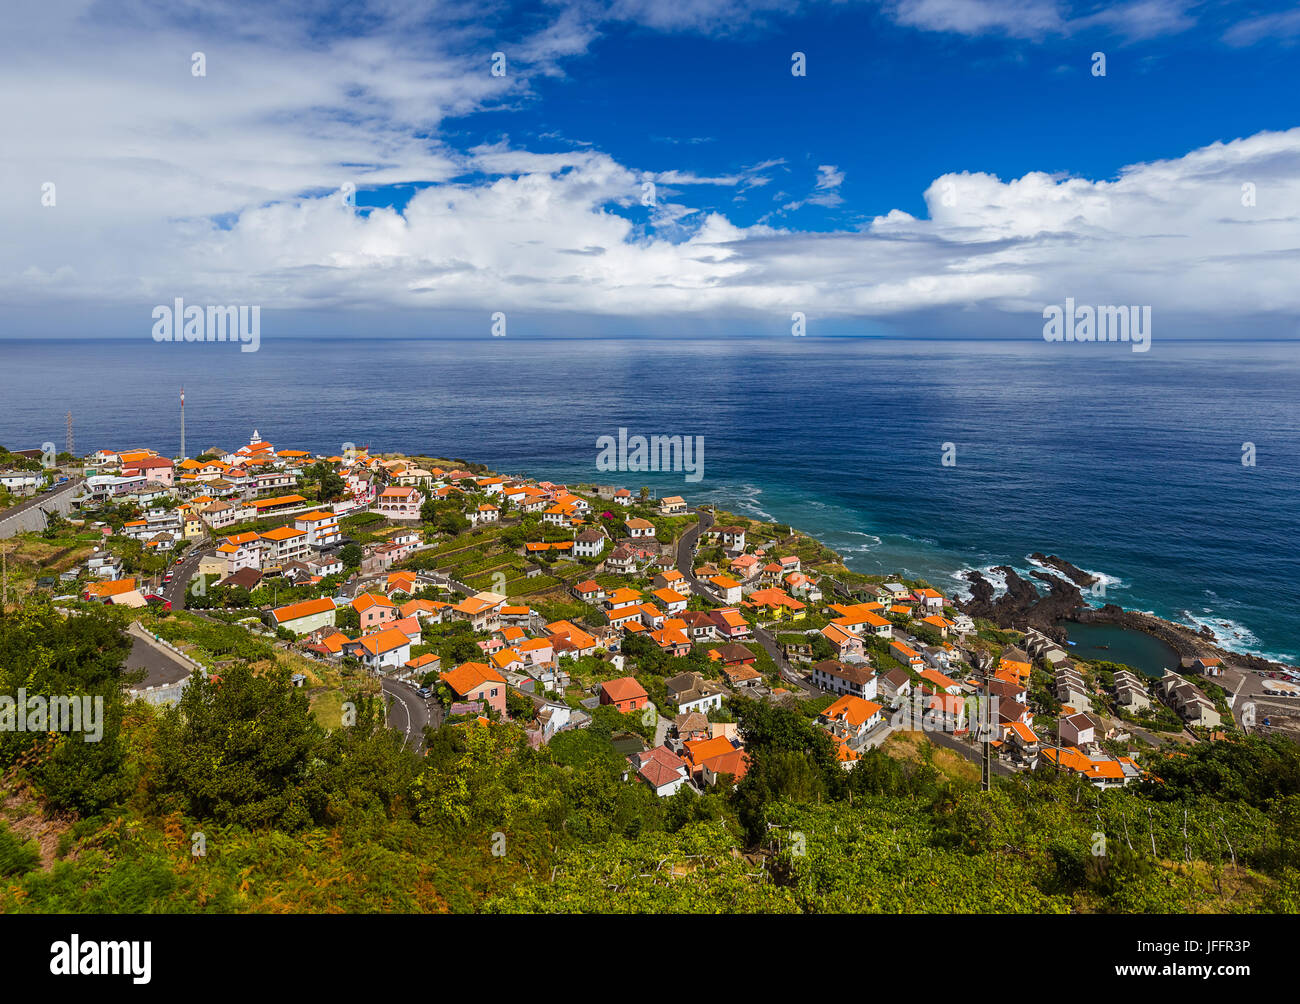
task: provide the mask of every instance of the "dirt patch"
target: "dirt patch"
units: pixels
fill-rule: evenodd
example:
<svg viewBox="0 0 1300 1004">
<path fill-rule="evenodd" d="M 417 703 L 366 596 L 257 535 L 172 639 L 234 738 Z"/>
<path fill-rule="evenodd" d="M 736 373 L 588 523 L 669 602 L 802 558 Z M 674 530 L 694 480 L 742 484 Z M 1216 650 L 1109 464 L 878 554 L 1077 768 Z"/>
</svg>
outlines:
<svg viewBox="0 0 1300 1004">
<path fill-rule="evenodd" d="M 61 836 L 72 828 L 77 818 L 70 814 L 52 813 L 44 809 L 28 794 L 21 792 L 7 795 L 0 807 L 0 814 L 11 832 L 20 839 L 35 841 L 39 850 L 42 868 L 48 872 L 58 859 L 56 853 Z M 66 856 L 66 861 L 75 859 L 75 851 Z"/>
<path fill-rule="evenodd" d="M 913 731 L 897 731 L 890 735 L 882 745 L 882 750 L 888 755 L 896 759 L 918 762 L 921 760 L 921 744 L 929 745 L 922 733 Z"/>
<path fill-rule="evenodd" d="M 892 734 L 881 747 L 884 752 L 895 759 L 918 763 L 925 759 L 927 754 L 930 762 L 940 773 L 951 780 L 963 780 L 978 781 L 980 774 L 979 766 L 956 752 L 934 744 L 920 731 L 900 731 Z"/>
</svg>

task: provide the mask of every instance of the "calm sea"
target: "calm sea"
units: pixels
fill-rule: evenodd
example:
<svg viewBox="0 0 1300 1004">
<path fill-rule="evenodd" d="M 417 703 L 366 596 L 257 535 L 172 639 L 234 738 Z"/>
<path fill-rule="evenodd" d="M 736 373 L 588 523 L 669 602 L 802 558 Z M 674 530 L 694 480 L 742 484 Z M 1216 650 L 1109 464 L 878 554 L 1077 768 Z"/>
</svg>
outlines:
<svg viewBox="0 0 1300 1004">
<path fill-rule="evenodd" d="M 65 412 L 73 411 L 77 452 L 145 445 L 173 455 L 179 448 L 178 389 L 186 386 L 187 451 L 238 447 L 256 429 L 278 446 L 337 452 L 343 443 L 477 460 L 508 473 L 649 487 L 814 532 L 860 571 L 925 577 L 941 588 L 957 589 L 956 572 L 1006 563 L 1028 573 L 1030 552 L 1054 553 L 1105 577 L 1106 599 L 1193 625 L 1208 624 L 1229 647 L 1293 659 L 1300 655 L 1300 616 L 1293 579 L 1300 535 L 1300 344 L 1159 341 L 1144 355 L 1120 345 L 838 339 L 362 341 L 277 339 L 268 331 L 254 354 L 229 344 L 156 344 L 151 341 L 0 341 L 4 373 L 0 443 L 13 449 L 65 442 Z M 630 434 L 703 436 L 704 480 L 687 484 L 683 474 L 606 474 L 596 470 L 596 440 L 623 428 Z M 1254 444 L 1255 466 L 1242 465 L 1244 442 Z"/>
</svg>

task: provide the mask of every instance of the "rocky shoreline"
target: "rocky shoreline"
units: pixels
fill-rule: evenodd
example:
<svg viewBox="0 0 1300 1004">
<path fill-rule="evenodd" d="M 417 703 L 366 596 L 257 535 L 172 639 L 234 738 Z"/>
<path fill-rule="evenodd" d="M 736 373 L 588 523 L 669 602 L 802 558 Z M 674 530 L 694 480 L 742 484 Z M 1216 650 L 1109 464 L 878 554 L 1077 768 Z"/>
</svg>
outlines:
<svg viewBox="0 0 1300 1004">
<path fill-rule="evenodd" d="M 1219 646 L 1208 626 L 1197 630 L 1145 613 L 1126 610 L 1112 602 L 1095 608 L 1084 602 L 1080 586 L 1089 587 L 1101 580 L 1055 555 L 1047 556 L 1036 552 L 1029 557 L 1039 563 L 1058 570 L 1061 575 L 1036 570 L 1030 575 L 1048 586 L 1047 594 L 1042 593 L 1032 581 L 1021 576 L 1009 566 L 997 566 L 994 570 L 1006 577 L 1007 592 L 996 598 L 994 585 L 979 571 L 967 571 L 964 576 L 971 584 L 971 598 L 966 601 L 954 601 L 959 609 L 971 616 L 988 619 L 1000 628 L 1022 630 L 1032 627 L 1061 642 L 1066 641 L 1066 631 L 1055 625 L 1058 620 L 1071 620 L 1085 624 L 1106 624 L 1143 632 L 1168 644 L 1181 658 L 1218 657 L 1225 663 L 1260 672 L 1275 672 L 1289 667 L 1257 655 L 1229 651 Z"/>
</svg>

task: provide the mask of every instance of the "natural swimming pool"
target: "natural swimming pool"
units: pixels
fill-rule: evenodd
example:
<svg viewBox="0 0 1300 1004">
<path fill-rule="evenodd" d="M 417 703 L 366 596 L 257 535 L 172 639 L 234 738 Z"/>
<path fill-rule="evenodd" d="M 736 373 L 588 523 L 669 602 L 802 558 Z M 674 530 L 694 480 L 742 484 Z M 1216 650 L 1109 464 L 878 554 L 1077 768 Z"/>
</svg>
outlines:
<svg viewBox="0 0 1300 1004">
<path fill-rule="evenodd" d="M 1063 619 L 1055 624 L 1067 632 L 1069 641 L 1076 643 L 1066 647 L 1071 657 L 1090 661 L 1101 660 L 1129 665 L 1149 676 L 1160 677 L 1166 669 L 1177 669 L 1180 662 L 1177 652 L 1167 644 L 1154 636 L 1133 629 L 1110 624 L 1085 624 Z"/>
</svg>

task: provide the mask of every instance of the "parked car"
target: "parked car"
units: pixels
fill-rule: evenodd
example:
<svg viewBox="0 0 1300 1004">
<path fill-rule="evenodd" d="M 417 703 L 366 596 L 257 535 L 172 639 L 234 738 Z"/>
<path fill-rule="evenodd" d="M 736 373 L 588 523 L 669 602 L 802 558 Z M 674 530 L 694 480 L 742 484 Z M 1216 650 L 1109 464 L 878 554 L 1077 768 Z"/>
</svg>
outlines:
<svg viewBox="0 0 1300 1004">
<path fill-rule="evenodd" d="M 163 583 L 170 583 L 173 579 L 173 572 L 169 571 L 164 575 Z"/>
<path fill-rule="evenodd" d="M 432 696 L 432 692 L 430 688 L 426 687 L 421 687 L 417 692 L 418 696 L 424 699 L 428 699 Z"/>
</svg>

